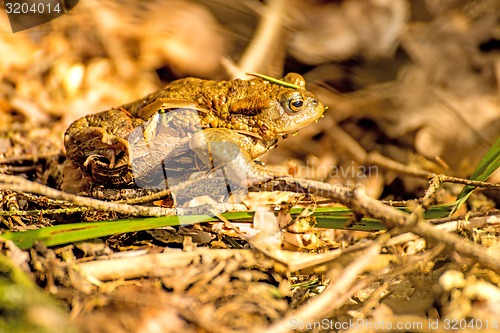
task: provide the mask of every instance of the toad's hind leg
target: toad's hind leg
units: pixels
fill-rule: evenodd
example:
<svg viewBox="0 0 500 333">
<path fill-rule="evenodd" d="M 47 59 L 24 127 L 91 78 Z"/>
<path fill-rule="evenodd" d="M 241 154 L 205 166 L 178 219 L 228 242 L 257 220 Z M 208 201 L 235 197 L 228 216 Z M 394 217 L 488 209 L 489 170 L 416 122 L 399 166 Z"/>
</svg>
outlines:
<svg viewBox="0 0 500 333">
<path fill-rule="evenodd" d="M 102 112 L 86 116 L 72 123 L 66 132 L 64 141 L 67 155 L 73 166 L 80 169 L 85 176 L 89 176 L 92 182 L 96 184 L 109 184 L 114 186 L 129 185 L 133 180 L 132 175 L 129 165 L 129 144 L 127 140 L 128 135 L 138 126 L 143 123 L 143 120 L 133 117 L 129 113 L 122 110 L 109 110 Z"/>
</svg>

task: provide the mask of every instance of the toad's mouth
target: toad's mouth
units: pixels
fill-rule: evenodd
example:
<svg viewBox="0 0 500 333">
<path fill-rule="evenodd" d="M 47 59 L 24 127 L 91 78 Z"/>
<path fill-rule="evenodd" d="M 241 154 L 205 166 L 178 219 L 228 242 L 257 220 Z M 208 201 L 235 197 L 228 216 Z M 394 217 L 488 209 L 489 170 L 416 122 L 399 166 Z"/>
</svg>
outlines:
<svg viewBox="0 0 500 333">
<path fill-rule="evenodd" d="M 317 122 L 322 118 L 324 117 L 324 113 L 327 111 L 328 107 L 324 107 L 322 111 L 318 113 L 316 117 L 312 117 L 308 119 L 305 119 L 300 122 L 300 126 L 295 126 L 295 127 L 291 129 L 287 129 L 277 133 L 279 137 L 286 138 L 291 135 L 293 136 L 297 134 L 299 130 L 309 125 Z"/>
</svg>

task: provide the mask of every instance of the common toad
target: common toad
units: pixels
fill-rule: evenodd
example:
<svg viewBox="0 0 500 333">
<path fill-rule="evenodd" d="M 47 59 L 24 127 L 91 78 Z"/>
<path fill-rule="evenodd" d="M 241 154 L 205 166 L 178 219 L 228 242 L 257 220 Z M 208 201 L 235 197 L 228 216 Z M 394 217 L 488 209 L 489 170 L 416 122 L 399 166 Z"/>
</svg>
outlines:
<svg viewBox="0 0 500 333">
<path fill-rule="evenodd" d="M 275 146 L 277 139 L 296 132 L 301 128 L 319 119 L 326 109 L 312 93 L 306 90 L 304 78 L 297 73 L 289 73 L 279 81 L 261 77 L 250 80 L 213 81 L 194 78 L 179 79 L 168 84 L 163 88 L 139 100 L 117 108 L 86 116 L 73 122 L 66 131 L 64 141 L 68 159 L 73 170 L 79 170 L 87 180 L 87 185 L 98 184 L 114 187 L 126 187 L 136 185 L 158 184 L 164 182 L 165 170 L 183 172 L 187 170 L 212 170 L 232 162 L 251 179 L 256 179 L 265 169 L 252 161 Z M 62 187 L 75 192 L 72 181 L 66 172 Z"/>
</svg>

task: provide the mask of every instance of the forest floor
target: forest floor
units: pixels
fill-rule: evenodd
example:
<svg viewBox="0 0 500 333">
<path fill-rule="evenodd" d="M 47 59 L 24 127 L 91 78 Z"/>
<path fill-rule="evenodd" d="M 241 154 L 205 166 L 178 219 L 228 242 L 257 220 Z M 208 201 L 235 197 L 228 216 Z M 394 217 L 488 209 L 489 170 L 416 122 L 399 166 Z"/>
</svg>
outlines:
<svg viewBox="0 0 500 333">
<path fill-rule="evenodd" d="M 500 9 L 497 1 L 354 0 L 334 1 L 292 1 L 278 0 L 225 3 L 218 0 L 176 1 L 88 0 L 79 2 L 70 12 L 48 23 L 13 34 L 6 14 L 0 12 L 0 331 L 11 332 L 331 332 L 500 332 L 500 175 L 497 169 L 500 163 Z M 259 160 L 265 167 L 291 174 L 251 188 L 243 198 L 208 204 L 200 197 L 177 209 L 169 196 L 134 205 L 110 197 L 106 186 L 95 186 L 90 193 L 71 194 L 60 190 L 67 161 L 63 136 L 70 123 L 82 117 L 139 99 L 175 79 L 191 76 L 212 80 L 248 79 L 249 71 L 279 78 L 292 71 L 304 75 L 308 87 L 328 108 L 323 118 L 285 140 Z M 455 202 L 466 185 L 478 186 L 460 207 Z"/>
</svg>

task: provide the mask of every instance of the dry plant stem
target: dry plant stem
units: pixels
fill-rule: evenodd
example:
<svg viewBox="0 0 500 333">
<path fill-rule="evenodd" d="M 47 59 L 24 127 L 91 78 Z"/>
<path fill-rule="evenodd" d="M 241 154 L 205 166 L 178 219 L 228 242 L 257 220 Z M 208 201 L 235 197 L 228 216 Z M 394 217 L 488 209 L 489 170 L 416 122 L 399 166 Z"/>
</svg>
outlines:
<svg viewBox="0 0 500 333">
<path fill-rule="evenodd" d="M 97 210 L 109 211 L 113 211 L 128 215 L 141 216 L 169 216 L 176 215 L 175 209 L 170 209 L 154 207 L 149 207 L 133 206 L 103 201 L 99 200 L 75 195 L 59 191 L 37 183 L 27 182 L 29 183 L 5 184 L 0 184 L 0 190 L 9 190 L 17 192 L 26 192 L 35 193 L 70 202 L 79 206 L 91 207 Z"/>
<path fill-rule="evenodd" d="M 24 166 L 12 166 L 8 165 L 4 166 L 0 166 L 0 172 L 10 174 L 16 174 L 25 173 L 36 169 L 37 167 L 37 165 L 33 164 L 34 165 Z"/>
<path fill-rule="evenodd" d="M 30 162 L 34 164 L 40 161 L 44 161 L 53 158 L 57 157 L 64 156 L 63 154 L 59 153 L 54 153 L 50 154 L 42 155 L 35 156 L 37 155 L 22 155 L 14 156 L 7 158 L 0 158 L 0 165 L 3 164 L 8 164 L 21 162 L 26 161 Z"/>
<path fill-rule="evenodd" d="M 238 227 L 234 225 L 228 220 L 216 211 L 212 210 L 211 213 L 218 218 L 224 223 L 225 227 L 232 230 L 239 236 L 243 239 L 248 240 L 251 244 L 251 240 L 242 232 L 241 231 Z"/>
<path fill-rule="evenodd" d="M 366 159 L 365 163 L 377 165 L 387 169 L 395 171 L 399 173 L 421 178 L 425 178 L 429 179 L 433 177 L 435 174 L 413 167 L 407 166 L 399 162 L 386 157 L 380 154 L 375 152 L 376 153 L 369 153 Z"/>
<path fill-rule="evenodd" d="M 381 155 L 378 153 L 369 153 L 365 163 L 369 164 L 373 164 L 404 174 L 415 177 L 431 179 L 436 178 L 435 182 L 441 182 L 439 183 L 448 182 L 455 183 L 490 189 L 496 190 L 500 190 L 500 184 L 497 184 L 479 181 L 470 180 L 461 178 L 448 176 L 440 174 L 440 175 L 425 171 L 412 167 L 410 167 L 398 162 Z"/>
<path fill-rule="evenodd" d="M 483 216 L 481 217 L 475 217 L 467 220 L 463 219 L 454 219 L 447 222 L 443 222 L 434 226 L 438 232 L 454 232 L 462 228 L 473 229 L 482 228 L 493 225 L 488 221 L 487 216 Z M 387 246 L 391 246 L 404 243 L 422 238 L 412 233 L 404 233 L 391 238 L 386 244 Z M 425 222 L 429 223 L 430 219 Z M 496 216 L 494 215 L 487 215 L 490 216 Z M 500 215 L 497 217 L 500 218 Z"/>
<path fill-rule="evenodd" d="M 428 223 L 437 224 L 439 224 L 449 222 L 455 222 L 459 221 L 464 220 L 481 217 L 486 217 L 491 216 L 500 215 L 500 210 L 489 210 L 491 211 L 481 212 L 470 212 L 466 214 L 458 216 L 442 218 L 433 219 L 427 220 Z"/>
<path fill-rule="evenodd" d="M 311 300 L 311 302 L 288 315 L 265 330 L 264 332 L 290 332 L 290 324 L 292 321 L 301 322 L 311 322 L 316 321 L 321 318 L 328 318 L 328 315 L 339 307 L 344 303 L 344 298 L 352 296 L 348 292 L 350 288 L 359 275 L 363 273 L 372 263 L 380 253 L 381 246 L 376 243 L 371 246 L 361 253 L 361 255 L 345 268 L 339 276 L 335 278 L 335 282 L 330 284 L 326 290 L 315 298 Z"/>
<path fill-rule="evenodd" d="M 286 267 L 288 272 L 295 272 L 313 269 L 318 266 L 324 266 L 344 255 L 356 252 L 363 250 L 372 245 L 373 242 L 369 242 L 356 244 L 345 249 L 338 249 L 319 254 L 313 254 L 301 253 L 300 256 L 291 258 L 288 256 L 282 254 L 285 252 L 289 252 L 273 249 L 268 247 L 267 244 L 253 238 L 249 237 L 245 234 L 236 226 L 220 214 L 216 212 L 211 212 L 222 221 L 227 228 L 232 230 L 251 245 L 254 248 L 275 261 L 280 263 Z M 307 274 L 306 272 L 302 272 L 303 274 Z"/>
<path fill-rule="evenodd" d="M 474 218 L 470 220 L 457 220 L 452 222 L 448 222 L 437 225 L 436 228 L 444 232 L 455 232 L 459 230 L 465 230 L 463 229 L 471 230 L 473 229 L 484 228 L 492 225 L 488 223 L 487 218 L 483 217 L 484 218 Z"/>
<path fill-rule="evenodd" d="M 198 258 L 207 255 L 212 259 L 216 258 L 220 260 L 223 260 L 235 255 L 239 251 L 252 252 L 249 250 L 226 250 L 198 249 L 194 252 L 170 251 L 163 253 L 150 253 L 144 254 L 139 251 L 137 255 L 123 257 L 115 258 L 78 263 L 75 267 L 79 271 L 85 276 L 90 279 L 96 279 L 102 281 L 106 281 L 120 279 L 130 279 L 139 278 L 143 276 L 162 276 L 167 271 L 182 267 L 186 267 Z"/>
<path fill-rule="evenodd" d="M 305 318 L 301 317 L 303 307 L 297 311 L 297 315 L 290 316 L 287 322 L 286 318 L 275 325 L 284 325 L 280 327 L 273 326 L 272 329 L 283 332 L 290 328 L 290 320 L 294 318 L 297 322 L 304 321 L 312 322 L 328 318 L 328 314 L 340 307 L 357 291 L 367 286 L 380 276 L 376 274 L 356 283 L 344 293 L 337 295 L 332 294 L 327 294 L 325 302 L 328 302 L 326 310 L 323 302 L 316 304 L 315 300 L 330 291 L 328 289 L 322 294 L 316 298 L 314 298 L 310 304 L 311 308 L 309 312 L 313 317 Z M 383 276 L 387 279 L 391 276 L 395 277 L 404 274 L 421 267 L 422 262 L 427 262 L 433 259 L 444 249 L 445 245 L 438 245 L 422 255 L 416 256 L 403 266 L 390 271 L 390 273 Z M 372 295 L 371 303 L 378 304 L 380 299 L 376 295 Z M 370 257 L 372 262 L 368 265 L 364 266 L 364 270 L 370 270 L 370 266 L 376 261 L 376 258 Z M 335 278 L 334 289 L 338 288 L 337 283 L 345 281 L 341 278 Z M 368 252 L 374 247 L 370 246 L 365 252 L 361 254 L 361 257 Z M 365 303 L 365 308 L 370 308 L 370 300 Z M 381 242 L 380 238 L 376 241 Z M 316 307 L 320 309 L 317 312 Z M 373 254 L 377 255 L 378 251 Z"/>
<path fill-rule="evenodd" d="M 314 267 L 326 265 L 344 255 L 364 250 L 368 247 L 372 246 L 372 242 L 362 243 L 351 246 L 345 249 L 339 249 L 320 254 L 309 254 L 303 253 L 302 256 L 291 259 L 285 255 L 283 257 L 283 251 L 274 249 L 268 247 L 267 244 L 246 235 L 236 226 L 219 213 L 212 211 L 212 214 L 220 219 L 228 229 L 232 230 L 253 247 L 265 255 L 285 266 L 289 272 L 294 272 L 313 269 Z"/>
<path fill-rule="evenodd" d="M 87 211 L 90 209 L 87 207 L 69 207 L 71 208 L 50 209 L 34 210 L 22 211 L 24 210 L 4 211 L 0 211 L 0 216 L 34 216 L 52 214 L 73 214 Z M 0 184 L 0 189 L 2 186 Z"/>
<path fill-rule="evenodd" d="M 158 200 L 163 198 L 170 194 L 171 194 L 171 190 L 167 189 L 168 190 L 163 190 L 159 192 L 147 195 L 140 197 L 122 200 L 117 201 L 115 202 L 130 204 L 130 205 L 144 203 L 150 202 L 154 200 Z"/>
<path fill-rule="evenodd" d="M 492 183 L 480 181 L 464 179 L 463 178 L 453 177 L 444 175 L 440 174 L 442 175 L 433 175 L 433 178 L 437 178 L 439 182 L 443 183 L 444 182 L 454 183 L 473 186 L 488 189 L 496 190 L 500 190 L 500 184 L 496 183 Z"/>
<path fill-rule="evenodd" d="M 269 50 L 271 50 L 279 37 L 282 27 L 283 15 L 285 7 L 285 0 L 269 0 L 256 33 L 242 57 L 238 66 L 241 72 L 237 74 L 235 78 L 245 77 L 245 72 L 256 72 L 269 58 Z"/>
<path fill-rule="evenodd" d="M 463 255 L 473 259 L 487 268 L 491 269 L 500 274 L 500 262 L 495 254 L 487 251 L 484 247 L 473 242 L 467 239 L 462 238 L 455 234 L 443 232 L 434 226 L 422 221 L 415 224 L 401 225 L 406 231 L 411 232 L 420 236 L 431 242 L 442 243 L 446 245 L 455 251 Z M 365 194 L 357 196 L 359 200 L 367 200 L 369 197 Z"/>
<path fill-rule="evenodd" d="M 444 233 L 434 226 L 424 222 L 418 222 L 412 219 L 418 216 L 413 216 L 386 205 L 377 200 L 370 197 L 360 188 L 356 188 L 352 190 L 343 186 L 334 186 L 321 182 L 306 180 L 297 180 L 292 178 L 283 179 L 291 183 L 297 183 L 302 187 L 308 189 L 309 193 L 317 194 L 324 197 L 335 199 L 340 203 L 354 210 L 355 212 L 373 217 L 381 220 L 386 226 L 389 229 L 396 227 L 400 227 L 407 232 L 411 232 L 420 236 L 431 242 L 443 243 L 455 251 L 463 255 L 473 259 L 486 267 L 500 274 L 500 262 L 497 257 L 492 253 L 485 251 L 485 248 L 471 241 L 450 233 Z"/>
<path fill-rule="evenodd" d="M 173 192 L 181 190 L 193 185 L 202 180 L 206 177 L 198 177 L 185 181 L 177 186 L 173 186 L 167 189 L 154 193 L 146 195 L 139 197 L 116 201 L 116 202 L 130 204 L 134 204 L 145 203 L 161 199 L 165 197 Z"/>
<path fill-rule="evenodd" d="M 50 198 L 46 197 L 41 197 L 37 195 L 29 193 L 23 193 L 22 196 L 26 201 L 34 202 L 34 203 L 42 205 L 49 205 L 58 207 L 66 205 L 68 205 L 68 202 L 61 200 L 54 200 Z"/>
<path fill-rule="evenodd" d="M 420 255 L 413 256 L 412 258 L 403 257 L 403 259 L 410 259 L 407 261 L 403 261 L 403 263 L 397 267 L 393 267 L 385 274 L 381 276 L 377 273 L 373 274 L 375 279 L 382 279 L 386 281 L 392 278 L 396 278 L 402 275 L 421 268 L 423 264 L 431 261 L 444 250 L 445 246 L 443 245 L 439 245 L 432 248 Z M 367 314 L 371 312 L 371 309 L 375 308 L 380 302 L 383 295 L 390 283 L 384 283 L 363 302 L 363 306 L 357 311 Z M 388 246 L 388 244 L 394 238 L 391 238 L 383 245 Z M 382 322 L 378 319 L 376 319 L 377 322 Z"/>
<path fill-rule="evenodd" d="M 425 192 L 423 197 L 419 199 L 418 198 L 418 202 L 427 207 L 431 199 L 431 198 L 441 186 L 441 182 L 439 178 L 437 176 L 430 179 L 428 187 Z"/>
<path fill-rule="evenodd" d="M 322 124 L 326 130 L 325 131 L 330 139 L 334 141 L 336 149 L 339 149 L 339 151 L 344 152 L 344 151 L 352 157 L 357 163 L 361 164 L 365 163 L 366 158 L 367 154 L 366 150 L 350 135 L 340 126 L 332 119 L 327 117 L 321 120 Z"/>
<path fill-rule="evenodd" d="M 406 256 L 408 255 L 404 255 L 400 256 L 403 261 L 404 259 L 404 264 L 399 265 L 396 267 L 391 267 L 391 270 L 387 271 L 383 276 L 386 280 L 390 278 L 397 278 L 412 271 L 421 269 L 424 264 L 430 262 L 442 252 L 444 251 L 446 246 L 443 244 L 439 244 L 427 250 L 421 254 Z M 384 245 L 385 247 L 390 246 L 389 243 L 394 238 L 390 238 Z M 379 278 L 382 276 L 378 276 Z"/>
<path fill-rule="evenodd" d="M 78 206 L 84 206 L 93 208 L 98 210 L 113 211 L 124 214 L 136 216 L 169 216 L 191 214 L 206 214 L 209 209 L 203 209 L 198 212 L 196 208 L 191 209 L 169 208 L 134 206 L 112 202 L 108 202 L 80 196 L 56 190 L 46 186 L 33 182 L 27 180 L 21 177 L 0 174 L 0 190 L 7 190 L 24 193 L 22 192 L 34 193 L 47 196 L 53 199 L 60 200 L 64 200 L 72 203 Z M 243 205 L 233 205 L 217 204 L 209 207 L 217 211 L 240 210 L 245 210 Z"/>
<path fill-rule="evenodd" d="M 484 266 L 500 273 L 500 261 L 491 253 L 485 251 L 483 247 L 459 236 L 439 231 L 436 227 L 426 223 L 414 223 L 409 214 L 397 210 L 370 197 L 359 188 L 353 190 L 344 186 L 334 186 L 321 182 L 306 180 L 299 180 L 291 178 L 280 179 L 290 184 L 297 184 L 301 187 L 308 189 L 309 193 L 317 194 L 327 198 L 333 199 L 351 208 L 356 212 L 379 219 L 389 228 L 402 227 L 405 231 L 414 233 L 428 240 L 435 242 L 442 242 L 456 251 L 475 260 Z M 45 195 L 55 199 L 65 200 L 80 206 L 86 206 L 101 210 L 110 210 L 125 214 L 140 216 L 170 216 L 179 214 L 180 210 L 154 207 L 133 206 L 103 201 L 74 195 L 59 191 L 24 179 L 19 177 L 0 174 L 0 190 L 10 190 L 18 192 L 27 192 Z M 227 208 L 225 204 L 219 207 L 214 210 L 223 211 Z"/>
<path fill-rule="evenodd" d="M 53 199 L 64 200 L 72 203 L 78 206 L 85 206 L 94 208 L 100 210 L 110 210 L 126 214 L 142 216 L 150 216 L 151 213 L 158 213 L 154 216 L 164 216 L 175 215 L 175 209 L 168 209 L 153 207 L 155 210 L 151 210 L 147 207 L 133 206 L 115 203 L 107 202 L 62 192 L 40 184 L 26 180 L 20 177 L 0 174 L 0 190 L 9 190 L 17 192 L 25 192 L 34 193 L 47 196 Z"/>
<path fill-rule="evenodd" d="M 321 267 L 330 263 L 343 256 L 356 252 L 361 251 L 372 245 L 372 241 L 364 243 L 356 244 L 343 249 L 337 249 L 329 251 L 324 253 L 318 254 L 317 253 L 308 255 L 302 258 L 295 258 L 291 261 L 282 259 L 264 252 L 267 255 L 286 266 L 289 272 L 296 272 L 300 271 L 301 273 L 306 274 L 316 267 Z M 314 270 L 312 272 L 316 273 Z"/>
</svg>

